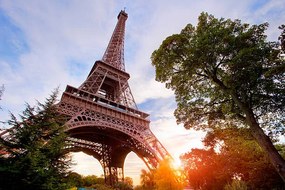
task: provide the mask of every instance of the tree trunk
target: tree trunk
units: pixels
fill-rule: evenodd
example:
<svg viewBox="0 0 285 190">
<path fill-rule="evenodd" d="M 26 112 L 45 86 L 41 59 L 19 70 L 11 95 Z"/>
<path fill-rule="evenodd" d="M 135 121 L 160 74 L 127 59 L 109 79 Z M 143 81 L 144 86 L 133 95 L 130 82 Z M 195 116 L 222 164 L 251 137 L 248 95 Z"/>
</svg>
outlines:
<svg viewBox="0 0 285 190">
<path fill-rule="evenodd" d="M 285 161 L 279 153 L 273 144 L 268 136 L 267 136 L 259 125 L 252 111 L 253 110 L 248 109 L 245 113 L 246 113 L 246 121 L 250 127 L 252 135 L 256 140 L 259 145 L 267 154 L 271 163 L 272 163 L 274 167 L 284 182 L 285 182 Z"/>
<path fill-rule="evenodd" d="M 271 162 L 276 170 L 278 174 L 279 174 L 285 184 L 285 161 L 282 157 L 278 152 L 277 150 L 270 139 L 264 132 L 257 121 L 251 108 L 250 108 L 239 100 L 235 92 L 231 91 L 230 93 L 234 101 L 238 106 L 244 113 L 246 116 L 246 121 L 250 128 L 251 132 L 251 133 L 256 140 L 260 147 L 264 150 L 268 157 L 270 162 Z"/>
</svg>

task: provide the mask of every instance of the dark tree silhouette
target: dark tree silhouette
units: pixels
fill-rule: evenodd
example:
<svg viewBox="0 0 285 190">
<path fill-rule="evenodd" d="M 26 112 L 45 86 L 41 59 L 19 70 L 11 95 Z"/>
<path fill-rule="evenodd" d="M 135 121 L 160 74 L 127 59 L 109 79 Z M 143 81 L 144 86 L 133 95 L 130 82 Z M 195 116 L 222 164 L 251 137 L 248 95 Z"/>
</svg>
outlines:
<svg viewBox="0 0 285 190">
<path fill-rule="evenodd" d="M 35 108 L 27 105 L 21 116 L 21 120 L 19 122 L 13 114 L 9 123 L 10 125 L 9 134 L 1 137 L 0 142 L 1 151 L 0 156 L 0 189 L 67 189 L 64 179 L 67 175 L 70 162 L 64 150 L 66 143 L 66 137 L 64 123 L 64 119 L 57 112 L 55 107 L 57 92 L 55 92 L 48 98 L 44 104 L 39 103 Z"/>
</svg>

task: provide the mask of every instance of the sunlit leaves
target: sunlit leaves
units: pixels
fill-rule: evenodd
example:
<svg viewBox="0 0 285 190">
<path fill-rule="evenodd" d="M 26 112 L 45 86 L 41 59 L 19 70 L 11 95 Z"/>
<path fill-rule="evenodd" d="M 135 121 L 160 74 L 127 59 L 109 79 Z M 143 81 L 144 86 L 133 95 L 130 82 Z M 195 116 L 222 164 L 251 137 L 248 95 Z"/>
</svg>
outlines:
<svg viewBox="0 0 285 190">
<path fill-rule="evenodd" d="M 207 134 L 203 141 L 205 146 L 205 149 L 193 149 L 189 152 L 181 156 L 181 158 L 184 164 L 184 168 L 187 175 L 187 179 L 194 188 L 207 189 L 223 189 L 228 184 L 234 184 L 235 180 L 242 181 L 244 186 L 246 184 L 249 189 L 268 189 L 282 187 L 282 180 L 272 166 L 262 150 L 254 140 L 254 139 L 250 133 L 249 129 L 231 126 L 225 129 L 217 129 L 207 133 Z M 284 146 L 281 145 L 277 147 L 282 155 Z"/>
<path fill-rule="evenodd" d="M 142 189 L 149 190 L 154 190 L 155 186 L 154 177 L 154 171 L 147 171 L 143 169 L 142 168 L 140 177 L 140 181 L 142 188 Z"/>
<path fill-rule="evenodd" d="M 182 190 L 185 185 L 185 179 L 183 174 L 181 170 L 178 170 L 173 167 L 173 164 L 171 159 L 167 158 L 159 162 L 159 167 L 156 169 L 148 171 L 144 170 L 141 171 L 141 177 L 140 175 L 141 181 L 141 185 L 134 189 L 153 190 Z"/>
<path fill-rule="evenodd" d="M 160 162 L 159 166 L 156 170 L 154 174 L 154 178 L 156 189 L 157 190 L 171 190 L 175 189 L 178 190 L 183 189 L 184 182 L 178 174 L 171 164 L 171 160 L 169 159 L 165 159 Z"/>
</svg>

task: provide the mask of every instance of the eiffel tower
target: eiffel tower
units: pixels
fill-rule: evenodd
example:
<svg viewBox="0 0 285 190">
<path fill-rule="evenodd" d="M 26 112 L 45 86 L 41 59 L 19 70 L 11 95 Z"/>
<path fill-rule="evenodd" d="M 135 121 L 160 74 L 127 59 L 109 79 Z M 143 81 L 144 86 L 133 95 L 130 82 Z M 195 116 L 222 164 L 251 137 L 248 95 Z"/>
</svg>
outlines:
<svg viewBox="0 0 285 190">
<path fill-rule="evenodd" d="M 77 88 L 68 85 L 63 93 L 60 101 L 57 106 L 60 113 L 68 117 L 67 125 L 67 129 L 69 145 L 69 151 L 81 151 L 94 157 L 101 163 L 104 172 L 105 182 L 113 186 L 115 183 L 124 179 L 124 162 L 127 155 L 132 151 L 144 162 L 149 169 L 156 168 L 159 161 L 170 155 L 167 151 L 151 131 L 149 125 L 150 124 L 149 115 L 139 110 L 132 95 L 130 87 L 128 83 L 130 76 L 125 70 L 124 57 L 124 44 L 125 24 L 128 17 L 126 11 L 121 11 L 118 16 L 118 21 L 102 59 L 95 62 L 85 81 Z"/>
</svg>

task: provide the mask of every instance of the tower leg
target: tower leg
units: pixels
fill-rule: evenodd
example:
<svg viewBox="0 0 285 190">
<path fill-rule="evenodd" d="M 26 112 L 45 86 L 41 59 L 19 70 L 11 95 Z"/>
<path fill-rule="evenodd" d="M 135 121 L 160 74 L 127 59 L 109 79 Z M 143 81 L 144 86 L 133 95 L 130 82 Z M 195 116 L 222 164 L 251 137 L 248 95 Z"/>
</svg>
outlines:
<svg viewBox="0 0 285 190">
<path fill-rule="evenodd" d="M 113 186 L 119 182 L 125 181 L 124 180 L 124 175 L 123 168 L 121 167 L 106 166 L 105 168 L 104 166 L 104 171 L 105 183 L 111 186 Z"/>
<path fill-rule="evenodd" d="M 113 186 L 119 182 L 122 181 L 124 181 L 124 174 L 123 163 L 118 166 L 118 162 L 117 164 L 114 164 L 114 162 L 113 161 L 117 159 L 113 158 L 112 157 L 112 149 L 110 146 L 102 144 L 102 156 L 100 162 L 103 168 L 104 172 L 105 184 L 107 184 L 111 186 Z M 117 165 L 115 166 L 113 165 Z"/>
</svg>

